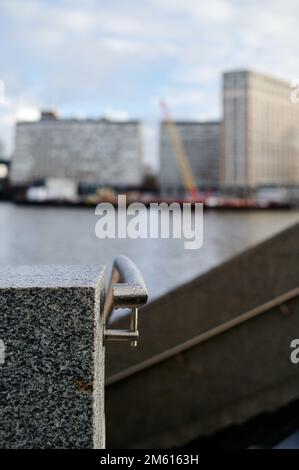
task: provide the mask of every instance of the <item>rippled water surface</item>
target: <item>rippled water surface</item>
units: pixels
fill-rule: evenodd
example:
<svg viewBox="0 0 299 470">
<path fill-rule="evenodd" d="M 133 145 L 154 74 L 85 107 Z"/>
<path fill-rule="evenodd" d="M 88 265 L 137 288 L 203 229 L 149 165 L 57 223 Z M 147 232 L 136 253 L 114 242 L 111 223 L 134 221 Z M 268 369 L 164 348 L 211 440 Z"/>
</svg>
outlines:
<svg viewBox="0 0 299 470">
<path fill-rule="evenodd" d="M 97 219 L 93 209 L 79 208 L 61 208 L 18 206 L 8 203 L 0 203 L 1 230 L 0 235 L 0 263 L 13 265 L 26 264 L 106 264 L 109 271 L 113 258 L 118 254 L 123 253 L 128 255 L 137 263 L 144 275 L 152 299 L 206 271 L 248 247 L 299 221 L 299 211 L 252 211 L 248 212 L 218 211 L 207 211 L 204 215 L 204 244 L 200 250 L 185 250 L 182 240 L 118 239 L 114 240 L 108 239 L 100 240 L 95 237 L 95 226 Z"/>
</svg>

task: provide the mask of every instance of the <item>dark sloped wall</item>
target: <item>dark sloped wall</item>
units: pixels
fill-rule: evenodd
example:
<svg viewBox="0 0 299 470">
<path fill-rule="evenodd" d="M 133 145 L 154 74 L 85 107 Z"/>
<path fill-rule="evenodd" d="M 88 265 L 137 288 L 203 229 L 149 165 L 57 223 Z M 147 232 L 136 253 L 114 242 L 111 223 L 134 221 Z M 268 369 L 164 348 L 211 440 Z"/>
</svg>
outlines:
<svg viewBox="0 0 299 470">
<path fill-rule="evenodd" d="M 293 299 L 288 305 L 287 315 L 277 308 L 189 351 L 108 387 L 106 391 L 107 447 L 149 446 L 165 447 L 184 444 L 198 435 L 209 433 L 235 422 L 241 422 L 265 409 L 274 409 L 299 396 L 298 370 L 289 360 L 289 345 L 292 338 L 299 337 L 299 302 Z M 140 316 L 141 341 L 137 350 L 128 348 L 126 344 L 113 343 L 107 347 L 107 369 L 108 377 L 145 359 L 187 340 L 298 286 L 299 274 L 299 224 L 245 252 L 206 274 L 171 292 L 142 309 Z"/>
</svg>

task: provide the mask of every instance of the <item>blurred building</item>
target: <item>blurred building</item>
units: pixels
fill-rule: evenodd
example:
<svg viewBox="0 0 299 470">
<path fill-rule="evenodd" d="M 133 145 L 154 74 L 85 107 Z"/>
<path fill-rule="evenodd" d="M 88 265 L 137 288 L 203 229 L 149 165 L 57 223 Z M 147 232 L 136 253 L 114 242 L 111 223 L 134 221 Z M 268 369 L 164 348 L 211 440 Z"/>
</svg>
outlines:
<svg viewBox="0 0 299 470">
<path fill-rule="evenodd" d="M 178 121 L 174 123 L 192 169 L 199 190 L 206 190 L 217 189 L 219 184 L 219 165 L 220 143 L 220 128 L 221 126 L 219 122 L 200 122 Z M 185 193 L 185 189 L 183 183 L 178 163 L 176 159 L 176 154 L 167 125 L 163 122 L 160 129 L 160 187 L 163 194 L 176 195 Z"/>
<path fill-rule="evenodd" d="M 54 112 L 43 112 L 41 118 L 38 122 L 18 122 L 16 127 L 15 150 L 11 171 L 11 181 L 14 186 L 30 185 L 51 178 L 68 179 L 82 185 L 92 186 L 107 185 L 119 188 L 134 188 L 139 186 L 143 179 L 141 151 L 141 142 L 140 123 L 136 121 L 113 122 L 104 119 L 94 120 L 59 119 Z"/>
<path fill-rule="evenodd" d="M 147 163 L 145 163 L 143 167 L 144 175 L 143 177 L 142 190 L 146 192 L 158 192 L 159 188 L 157 170 Z"/>
<path fill-rule="evenodd" d="M 10 191 L 9 182 L 8 178 L 9 174 L 10 161 L 4 159 L 0 159 L 0 199 L 7 199 L 10 195 Z"/>
<path fill-rule="evenodd" d="M 294 104 L 291 99 L 291 89 L 289 83 L 275 78 L 251 71 L 236 71 L 224 73 L 223 81 L 223 117 L 224 121 L 223 136 L 223 152 L 221 162 L 221 170 L 222 182 L 228 187 L 238 188 L 247 187 L 255 188 L 261 186 L 273 185 L 282 186 L 299 184 L 299 104 Z"/>
</svg>

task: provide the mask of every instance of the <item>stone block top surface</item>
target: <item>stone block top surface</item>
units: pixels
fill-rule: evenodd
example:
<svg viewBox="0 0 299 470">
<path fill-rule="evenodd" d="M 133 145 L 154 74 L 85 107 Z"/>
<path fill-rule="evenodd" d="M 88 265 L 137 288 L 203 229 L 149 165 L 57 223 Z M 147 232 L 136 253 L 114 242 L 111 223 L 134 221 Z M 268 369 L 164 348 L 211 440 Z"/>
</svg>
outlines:
<svg viewBox="0 0 299 470">
<path fill-rule="evenodd" d="M 32 266 L 18 266 L 14 267 L 8 266 L 2 266 L 0 269 L 0 289 L 23 289 L 32 288 L 36 289 L 51 288 L 95 288 L 104 274 L 104 267 L 99 265 L 69 265 L 65 266 L 61 265 L 36 265 Z"/>
</svg>

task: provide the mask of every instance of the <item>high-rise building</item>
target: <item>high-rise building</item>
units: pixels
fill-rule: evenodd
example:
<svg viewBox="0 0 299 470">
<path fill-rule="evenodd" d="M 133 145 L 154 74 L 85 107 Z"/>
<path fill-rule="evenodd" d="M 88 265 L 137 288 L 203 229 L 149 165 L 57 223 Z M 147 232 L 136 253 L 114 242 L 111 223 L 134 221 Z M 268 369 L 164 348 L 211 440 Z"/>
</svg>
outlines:
<svg viewBox="0 0 299 470">
<path fill-rule="evenodd" d="M 140 122 L 136 121 L 115 122 L 103 119 L 95 120 L 58 119 L 54 113 L 46 111 L 38 122 L 18 122 L 16 128 L 15 151 L 11 171 L 11 181 L 14 186 L 25 185 L 51 178 L 63 178 L 72 180 L 78 183 L 94 185 L 108 185 L 118 188 L 135 188 L 141 184 L 143 176 L 142 171 Z"/>
<path fill-rule="evenodd" d="M 217 189 L 219 182 L 219 157 L 220 135 L 220 122 L 202 122 L 178 121 L 174 123 L 185 152 L 187 156 L 199 190 Z M 184 193 L 185 189 L 177 160 L 175 150 L 167 124 L 162 122 L 160 130 L 160 187 L 163 194 L 175 195 Z"/>
<path fill-rule="evenodd" d="M 289 83 L 260 73 L 249 71 L 235 71 L 224 73 L 223 82 L 223 151 L 221 161 L 221 182 L 228 187 L 237 188 L 248 187 L 254 188 L 273 185 L 282 186 L 299 185 L 299 104 L 292 103 L 291 96 L 291 88 Z"/>
</svg>

